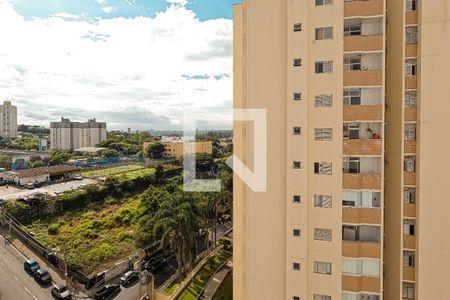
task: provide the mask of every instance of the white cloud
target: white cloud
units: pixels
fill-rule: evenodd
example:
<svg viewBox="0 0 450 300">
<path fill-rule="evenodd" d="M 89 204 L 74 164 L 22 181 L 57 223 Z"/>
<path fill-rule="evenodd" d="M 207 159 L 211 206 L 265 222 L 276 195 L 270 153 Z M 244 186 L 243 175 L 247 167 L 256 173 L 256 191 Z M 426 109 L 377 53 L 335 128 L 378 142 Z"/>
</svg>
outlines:
<svg viewBox="0 0 450 300">
<path fill-rule="evenodd" d="M 181 5 L 172 5 L 164 12 L 157 14 L 154 18 L 140 17 L 130 19 L 118 18 L 89 21 L 78 18 L 68 18 L 61 15 L 25 20 L 16 12 L 10 3 L 0 0 L 0 39 L 2 43 L 0 50 L 0 99 L 11 98 L 18 104 L 19 122 L 44 125 L 62 115 L 80 119 L 89 117 L 102 116 L 106 118 L 110 128 L 127 128 L 123 121 L 131 117 L 126 115 L 139 109 L 153 113 L 152 121 L 144 122 L 141 117 L 133 126 L 144 128 L 170 128 L 179 123 L 179 119 L 185 111 L 202 114 L 217 128 L 229 126 L 230 115 L 207 110 L 201 113 L 200 108 L 230 107 L 232 94 L 231 65 L 232 20 L 223 19 L 200 21 L 193 12 Z M 167 0 L 182 4 L 182 0 Z M 123 114 L 124 118 L 117 118 L 118 114 Z"/>
<path fill-rule="evenodd" d="M 106 7 L 102 7 L 102 10 L 106 13 L 111 13 L 114 9 L 114 7 L 110 6 L 104 6 Z"/>
<path fill-rule="evenodd" d="M 178 4 L 184 6 L 187 4 L 187 0 L 167 0 L 168 3 L 174 4 Z"/>
</svg>

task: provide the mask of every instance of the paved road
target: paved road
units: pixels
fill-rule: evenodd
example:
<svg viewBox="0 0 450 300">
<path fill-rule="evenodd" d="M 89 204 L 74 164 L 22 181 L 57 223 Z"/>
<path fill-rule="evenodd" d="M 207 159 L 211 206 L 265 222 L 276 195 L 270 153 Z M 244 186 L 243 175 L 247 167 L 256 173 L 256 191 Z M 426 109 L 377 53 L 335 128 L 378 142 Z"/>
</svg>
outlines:
<svg viewBox="0 0 450 300">
<path fill-rule="evenodd" d="M 5 246 L 3 238 L 0 236 L 0 300 L 45 300 L 52 299 L 50 292 L 50 288 L 45 289 L 41 287 L 35 282 L 33 278 L 23 271 L 23 263 L 24 259 L 9 246 Z"/>
</svg>

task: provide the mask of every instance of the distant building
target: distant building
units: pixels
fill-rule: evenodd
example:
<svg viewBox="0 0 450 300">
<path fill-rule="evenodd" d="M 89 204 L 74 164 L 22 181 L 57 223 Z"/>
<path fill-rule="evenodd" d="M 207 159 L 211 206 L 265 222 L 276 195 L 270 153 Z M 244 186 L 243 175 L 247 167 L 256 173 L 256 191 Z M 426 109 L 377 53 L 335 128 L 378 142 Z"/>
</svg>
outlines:
<svg viewBox="0 0 450 300">
<path fill-rule="evenodd" d="M 50 127 L 50 148 L 60 150 L 70 150 L 87 147 L 94 147 L 106 139 L 106 123 L 102 122 L 96 122 L 95 118 L 82 123 L 80 122 L 72 122 L 68 119 L 61 118 L 61 122 L 51 122 Z"/>
<path fill-rule="evenodd" d="M 3 138 L 16 138 L 17 136 L 17 107 L 12 105 L 10 101 L 4 101 L 2 106 L 1 104 L 0 107 L 0 136 Z"/>
<path fill-rule="evenodd" d="M 180 137 L 170 136 L 163 136 L 160 141 L 144 142 L 143 149 L 144 147 L 144 152 L 151 145 L 155 143 L 159 142 L 165 146 L 164 157 L 172 157 L 179 158 L 183 157 L 184 149 L 185 144 L 187 151 L 196 153 L 197 154 L 207 154 L 212 155 L 212 142 L 210 141 L 188 142 L 184 143 Z"/>
</svg>

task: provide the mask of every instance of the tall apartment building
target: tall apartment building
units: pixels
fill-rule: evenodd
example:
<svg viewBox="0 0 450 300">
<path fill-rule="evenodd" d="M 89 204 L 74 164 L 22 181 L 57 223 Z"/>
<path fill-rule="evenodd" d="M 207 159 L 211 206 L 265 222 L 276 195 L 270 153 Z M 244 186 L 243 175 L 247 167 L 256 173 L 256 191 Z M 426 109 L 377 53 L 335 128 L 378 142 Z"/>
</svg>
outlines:
<svg viewBox="0 0 450 300">
<path fill-rule="evenodd" d="M 0 104 L 0 136 L 3 138 L 17 138 L 17 107 L 11 104 L 11 101 L 4 101 L 2 106 Z"/>
<path fill-rule="evenodd" d="M 87 147 L 94 147 L 106 139 L 106 123 L 102 122 L 97 122 L 96 119 L 89 119 L 88 122 L 72 122 L 68 119 L 62 118 L 60 122 L 51 122 L 50 127 L 50 148 L 60 150 L 70 150 Z"/>
<path fill-rule="evenodd" d="M 450 110 L 450 82 L 446 74 L 450 68 L 450 0 L 246 0 L 234 8 L 234 108 L 267 108 L 267 192 L 254 192 L 236 175 L 234 179 L 234 296 L 235 300 L 279 299 L 298 300 L 407 300 L 450 299 L 450 286 L 447 281 L 450 264 L 450 237 L 446 231 L 450 224 L 446 185 L 450 178 L 450 143 L 446 140 Z M 252 123 L 236 122 L 234 129 L 234 152 L 251 169 L 254 155 Z"/>
</svg>

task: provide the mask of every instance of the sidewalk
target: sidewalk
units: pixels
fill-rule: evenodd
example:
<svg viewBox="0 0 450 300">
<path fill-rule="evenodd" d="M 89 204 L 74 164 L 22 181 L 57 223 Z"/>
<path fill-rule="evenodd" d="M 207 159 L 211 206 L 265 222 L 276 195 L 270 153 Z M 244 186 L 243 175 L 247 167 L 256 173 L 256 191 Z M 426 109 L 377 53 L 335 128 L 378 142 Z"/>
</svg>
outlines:
<svg viewBox="0 0 450 300">
<path fill-rule="evenodd" d="M 214 276 L 208 283 L 203 294 L 200 298 L 200 299 L 204 300 L 208 300 L 212 299 L 226 276 L 232 269 L 232 262 L 228 261 L 222 268 L 221 270 L 217 272 Z"/>
</svg>

